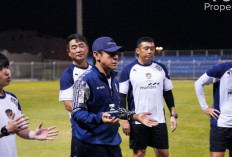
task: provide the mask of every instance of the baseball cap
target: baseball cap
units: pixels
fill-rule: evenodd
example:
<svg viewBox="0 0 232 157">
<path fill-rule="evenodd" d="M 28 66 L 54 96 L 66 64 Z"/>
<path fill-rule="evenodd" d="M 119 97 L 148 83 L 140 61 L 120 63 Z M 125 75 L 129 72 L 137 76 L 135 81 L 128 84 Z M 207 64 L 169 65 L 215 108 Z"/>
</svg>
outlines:
<svg viewBox="0 0 232 157">
<path fill-rule="evenodd" d="M 94 42 L 92 46 L 92 51 L 95 52 L 93 51 L 98 51 L 102 50 L 108 52 L 122 51 L 123 50 L 123 46 L 117 46 L 117 45 L 113 39 L 109 37 L 100 37 L 98 38 L 97 38 Z"/>
</svg>

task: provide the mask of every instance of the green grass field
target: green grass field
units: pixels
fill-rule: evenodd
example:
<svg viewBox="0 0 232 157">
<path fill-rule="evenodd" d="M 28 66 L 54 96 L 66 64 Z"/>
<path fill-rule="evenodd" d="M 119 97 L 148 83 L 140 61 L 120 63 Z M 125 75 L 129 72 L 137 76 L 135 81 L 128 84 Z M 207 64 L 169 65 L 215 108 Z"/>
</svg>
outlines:
<svg viewBox="0 0 232 157">
<path fill-rule="evenodd" d="M 56 137 L 54 141 L 44 141 L 46 142 L 25 140 L 17 137 L 17 149 L 19 157 L 68 157 L 70 153 L 71 132 L 68 112 L 64 108 L 63 103 L 58 101 L 59 88 L 59 84 L 58 80 L 53 82 L 11 82 L 13 83 L 4 89 L 15 94 L 19 100 L 24 114 L 30 117 L 30 122 L 29 127 L 33 130 L 36 128 L 40 121 L 42 121 L 45 128 L 54 125 L 56 125 L 60 135 Z M 209 118 L 202 112 L 197 100 L 194 89 L 194 81 L 173 81 L 174 86 L 173 90 L 176 106 L 176 110 L 179 115 L 177 130 L 173 133 L 170 132 L 169 116 L 169 112 L 166 107 L 166 114 L 168 122 L 169 134 L 170 157 L 209 157 Z M 128 147 L 129 138 L 122 133 L 121 128 L 118 128 L 122 137 L 121 150 L 122 148 L 123 157 L 132 157 L 132 152 Z M 212 104 L 212 86 L 205 87 L 205 92 L 208 104 Z M 147 148 L 147 157 L 152 157 L 154 154 L 152 148 Z M 228 151 L 225 155 L 228 156 Z"/>
</svg>

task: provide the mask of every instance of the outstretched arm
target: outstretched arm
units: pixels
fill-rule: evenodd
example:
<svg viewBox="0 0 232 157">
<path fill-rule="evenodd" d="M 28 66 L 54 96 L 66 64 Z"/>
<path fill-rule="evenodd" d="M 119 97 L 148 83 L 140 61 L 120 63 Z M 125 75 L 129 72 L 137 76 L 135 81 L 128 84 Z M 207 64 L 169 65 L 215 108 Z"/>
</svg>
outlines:
<svg viewBox="0 0 232 157">
<path fill-rule="evenodd" d="M 40 123 L 36 129 L 35 131 L 30 130 L 29 128 L 22 130 L 16 133 L 20 136 L 20 137 L 25 139 L 46 140 L 53 140 L 52 136 L 57 136 L 59 131 L 57 130 L 52 130 L 56 128 L 56 126 L 54 126 L 47 128 L 43 129 L 42 126 L 42 122 L 40 122 Z"/>
<path fill-rule="evenodd" d="M 157 126 L 158 124 L 157 120 L 152 119 L 147 116 L 147 115 L 151 115 L 151 113 L 145 112 L 141 112 L 143 113 L 133 114 L 132 120 L 137 121 L 149 127 Z"/>
<path fill-rule="evenodd" d="M 118 111 L 118 115 L 120 119 L 128 120 L 137 121 L 149 127 L 155 126 L 158 125 L 158 122 L 155 120 L 148 117 L 147 115 L 151 115 L 151 113 L 145 112 L 140 113 L 136 114 L 135 112 L 129 111 L 123 108 L 119 108 Z"/>
</svg>

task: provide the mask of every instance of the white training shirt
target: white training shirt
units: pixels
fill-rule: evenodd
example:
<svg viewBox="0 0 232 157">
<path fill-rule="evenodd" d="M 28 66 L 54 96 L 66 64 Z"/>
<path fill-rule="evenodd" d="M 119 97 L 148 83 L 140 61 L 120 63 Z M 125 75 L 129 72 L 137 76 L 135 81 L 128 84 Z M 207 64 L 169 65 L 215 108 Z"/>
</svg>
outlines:
<svg viewBox="0 0 232 157">
<path fill-rule="evenodd" d="M 213 96 L 214 100 L 213 105 L 212 107 L 220 111 L 219 118 L 216 120 L 212 118 L 211 121 L 211 125 L 222 127 L 232 128 L 232 62 L 226 62 L 224 63 L 218 64 L 214 66 L 210 69 L 198 79 L 195 83 L 195 88 L 198 99 L 202 109 L 203 110 L 207 109 L 208 107 L 204 94 L 204 85 L 214 84 L 213 85 Z"/>
<path fill-rule="evenodd" d="M 15 113 L 15 119 L 21 115 L 21 108 L 16 96 L 11 93 L 7 92 L 5 92 L 5 95 L 1 97 L 0 98 L 0 130 L 3 126 L 7 125 L 9 120 L 13 113 Z M 5 136 L 1 138 L 0 139 L 0 157 L 17 157 L 16 142 L 16 135 L 14 134 L 10 134 L 12 135 Z"/>
<path fill-rule="evenodd" d="M 84 72 L 92 67 L 91 65 L 87 65 L 89 66 L 86 68 L 82 68 L 77 66 L 73 64 L 71 64 L 63 73 L 60 80 L 60 88 L 59 97 L 59 101 L 69 100 L 73 100 L 73 85 L 74 83 Z M 72 136 L 77 136 L 77 131 L 76 131 L 74 126 L 76 122 L 74 122 L 71 118 L 71 114 L 69 113 L 71 124 L 72 132 Z"/>
<path fill-rule="evenodd" d="M 84 72 L 92 67 L 91 65 L 87 65 L 89 66 L 86 68 L 82 68 L 77 66 L 73 64 L 71 64 L 63 73 L 60 80 L 60 88 L 59 97 L 59 101 L 69 100 L 73 100 L 73 85 L 74 83 Z"/>
<path fill-rule="evenodd" d="M 150 117 L 158 121 L 158 123 L 164 123 L 166 122 L 165 118 L 164 107 L 163 95 L 163 91 L 167 91 L 172 89 L 173 85 L 168 74 L 167 70 L 164 65 L 153 61 L 150 65 L 145 66 L 140 64 L 136 59 L 135 61 L 123 68 L 122 72 L 120 76 L 119 85 L 119 92 L 123 94 L 128 94 L 128 105 L 130 111 L 135 111 L 135 113 L 147 112 L 151 112 L 153 114 Z M 137 121 L 136 124 L 140 124 Z"/>
</svg>

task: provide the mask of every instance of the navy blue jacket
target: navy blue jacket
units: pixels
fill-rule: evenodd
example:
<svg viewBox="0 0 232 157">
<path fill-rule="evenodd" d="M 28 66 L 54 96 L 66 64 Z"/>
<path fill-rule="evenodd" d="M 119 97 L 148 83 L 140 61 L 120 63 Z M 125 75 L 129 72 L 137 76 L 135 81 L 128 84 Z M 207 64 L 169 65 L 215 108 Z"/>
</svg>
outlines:
<svg viewBox="0 0 232 157">
<path fill-rule="evenodd" d="M 77 138 L 82 141 L 91 144 L 109 145 L 114 146 L 121 144 L 121 138 L 118 131 L 119 124 L 113 125 L 104 124 L 101 119 L 102 113 L 112 110 L 112 105 L 109 104 L 114 104 L 113 107 L 117 110 L 119 103 L 119 93 L 118 89 L 119 85 L 115 77 L 116 77 L 117 73 L 112 71 L 110 76 L 111 78 L 111 84 L 112 90 L 110 88 L 107 78 L 104 74 L 100 72 L 96 66 L 93 66 L 91 69 L 86 71 L 74 84 L 74 94 L 72 116 L 73 120 L 76 122 Z"/>
</svg>

